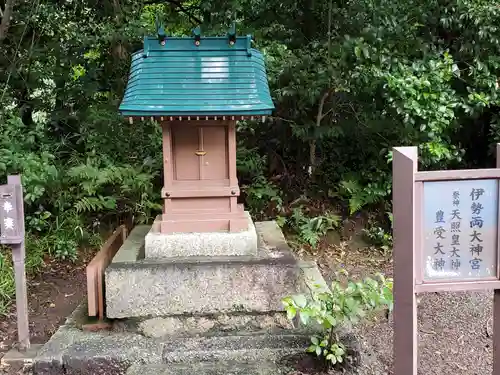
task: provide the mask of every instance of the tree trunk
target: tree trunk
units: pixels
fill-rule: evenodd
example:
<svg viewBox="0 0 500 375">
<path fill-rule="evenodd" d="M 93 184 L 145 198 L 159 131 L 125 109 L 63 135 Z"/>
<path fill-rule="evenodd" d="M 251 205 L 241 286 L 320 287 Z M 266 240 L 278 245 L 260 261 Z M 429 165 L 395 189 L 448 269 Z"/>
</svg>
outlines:
<svg viewBox="0 0 500 375">
<path fill-rule="evenodd" d="M 10 23 L 13 11 L 15 0 L 6 0 L 5 7 L 3 13 L 3 14 L 0 25 L 0 44 L 2 44 L 3 40 L 6 38 Z"/>
<path fill-rule="evenodd" d="M 313 177 L 315 172 L 316 164 L 316 145 L 317 141 L 314 135 L 309 142 L 309 167 L 308 172 L 311 177 Z M 328 90 L 323 95 L 319 104 L 316 121 L 315 129 L 319 127 L 324 116 L 323 111 L 324 105 L 326 100 L 330 94 Z"/>
</svg>

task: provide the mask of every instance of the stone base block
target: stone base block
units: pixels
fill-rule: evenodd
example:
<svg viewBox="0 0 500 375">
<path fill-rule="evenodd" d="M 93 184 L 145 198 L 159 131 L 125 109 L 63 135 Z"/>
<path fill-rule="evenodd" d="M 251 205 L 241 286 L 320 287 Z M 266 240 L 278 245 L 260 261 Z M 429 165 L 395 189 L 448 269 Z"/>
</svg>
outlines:
<svg viewBox="0 0 500 375">
<path fill-rule="evenodd" d="M 108 318 L 118 318 L 183 314 L 208 314 L 226 312 L 262 312 L 282 310 L 281 300 L 284 296 L 298 291 L 299 271 L 293 258 L 286 257 L 276 258 L 262 256 L 243 259 L 232 259 L 228 257 L 218 257 L 214 258 L 202 257 L 181 258 L 175 261 L 141 261 L 131 265 L 121 265 L 113 262 L 106 270 L 106 314 Z"/>
<path fill-rule="evenodd" d="M 224 256 L 253 255 L 257 254 L 257 235 L 255 226 L 248 212 L 245 212 L 248 222 L 248 230 L 237 232 L 224 232 L 178 233 L 166 234 L 161 232 L 160 228 L 161 224 L 161 214 L 155 221 L 145 239 L 145 257 L 154 259 L 178 257 L 201 256 Z"/>
<path fill-rule="evenodd" d="M 290 252 L 280 229 L 274 221 L 255 223 L 259 244 L 258 254 L 251 256 L 196 256 L 161 259 L 139 258 L 144 244 L 138 241 L 139 237 L 136 233 L 144 233 L 148 227 L 139 226 L 134 229 L 105 272 L 106 317 L 116 318 L 168 316 L 180 314 L 208 314 L 242 312 L 264 312 L 283 311 L 281 300 L 285 296 L 303 291 L 305 287 L 305 275 L 316 269 L 316 265 L 299 264 Z"/>
</svg>

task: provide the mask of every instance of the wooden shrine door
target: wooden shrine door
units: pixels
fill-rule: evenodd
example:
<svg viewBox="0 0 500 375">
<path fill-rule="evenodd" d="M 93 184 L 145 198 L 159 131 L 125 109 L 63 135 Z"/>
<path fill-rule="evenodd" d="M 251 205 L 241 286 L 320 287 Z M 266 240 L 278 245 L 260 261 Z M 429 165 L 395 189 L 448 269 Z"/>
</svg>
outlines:
<svg viewBox="0 0 500 375">
<path fill-rule="evenodd" d="M 188 124 L 185 126 L 176 126 L 172 128 L 172 141 L 174 181 L 205 181 L 209 184 L 209 181 L 218 181 L 222 186 L 226 181 L 229 186 L 228 150 L 227 143 L 228 143 L 227 130 L 227 126 L 195 126 Z"/>
<path fill-rule="evenodd" d="M 244 213 L 243 205 L 237 204 L 237 198 L 240 192 L 236 175 L 236 157 L 235 122 L 195 121 L 180 121 L 163 124 L 163 135 L 164 172 L 165 178 L 162 194 L 164 201 L 161 229 L 163 233 L 175 232 L 236 231 L 248 228 L 248 220 Z"/>
</svg>

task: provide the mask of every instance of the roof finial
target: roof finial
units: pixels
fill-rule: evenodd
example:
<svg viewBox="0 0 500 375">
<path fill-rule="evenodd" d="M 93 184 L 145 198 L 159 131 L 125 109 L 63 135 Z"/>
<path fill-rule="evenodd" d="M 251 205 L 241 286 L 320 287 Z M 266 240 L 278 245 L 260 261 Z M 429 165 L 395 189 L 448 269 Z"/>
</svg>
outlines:
<svg viewBox="0 0 500 375">
<path fill-rule="evenodd" d="M 166 37 L 166 31 L 165 31 L 163 22 L 162 22 L 157 14 L 155 17 L 155 25 L 157 33 L 157 37 L 161 45 L 165 45 Z"/>
<path fill-rule="evenodd" d="M 198 26 L 192 30 L 192 33 L 194 37 L 195 41 L 195 45 L 198 46 L 200 45 L 201 37 L 201 28 L 202 27 Z"/>
<path fill-rule="evenodd" d="M 234 21 L 233 21 L 231 26 L 227 34 L 229 39 L 229 43 L 231 47 L 232 46 L 236 43 L 236 25 Z"/>
</svg>

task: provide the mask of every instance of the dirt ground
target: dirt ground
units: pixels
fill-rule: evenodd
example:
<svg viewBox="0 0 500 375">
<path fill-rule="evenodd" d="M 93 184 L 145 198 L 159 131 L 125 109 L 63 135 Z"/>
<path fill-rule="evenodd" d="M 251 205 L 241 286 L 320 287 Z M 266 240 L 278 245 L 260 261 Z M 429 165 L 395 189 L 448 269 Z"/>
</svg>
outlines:
<svg viewBox="0 0 500 375">
<path fill-rule="evenodd" d="M 85 266 L 92 253 L 86 253 L 75 263 L 47 263 L 40 274 L 28 280 L 28 295 L 31 342 L 35 344 L 42 344 L 46 342 L 64 321 L 73 311 L 86 295 Z M 14 345 L 17 339 L 16 312 L 15 306 L 12 306 L 10 314 L 0 319 L 0 358 Z M 14 375 L 23 373 L 20 368 L 6 367 L 0 367 L 0 374 Z"/>
<path fill-rule="evenodd" d="M 419 311 L 419 375 L 484 375 L 492 372 L 492 292 L 473 293 L 433 293 L 420 296 Z M 45 343 L 86 295 L 84 266 L 91 256 L 88 254 L 75 264 L 67 263 L 61 264 L 51 263 L 47 265 L 41 274 L 29 282 L 30 323 L 33 343 Z M 339 267 L 345 268 L 354 279 L 382 272 L 388 276 L 392 276 L 392 264 L 390 254 L 384 254 L 372 249 L 365 249 L 352 241 L 322 248 L 314 254 L 322 272 L 327 280 L 331 280 L 334 273 Z M 364 361 L 357 373 L 361 375 L 392 375 L 392 325 L 390 320 L 381 319 L 355 328 L 354 333 L 362 348 Z M 7 318 L 0 319 L 0 358 L 16 340 L 15 308 Z M 307 369 L 307 365 L 293 375 L 304 375 L 319 374 L 318 370 Z M 4 368 L 0 373 L 11 375 L 20 374 L 19 369 Z"/>
</svg>

